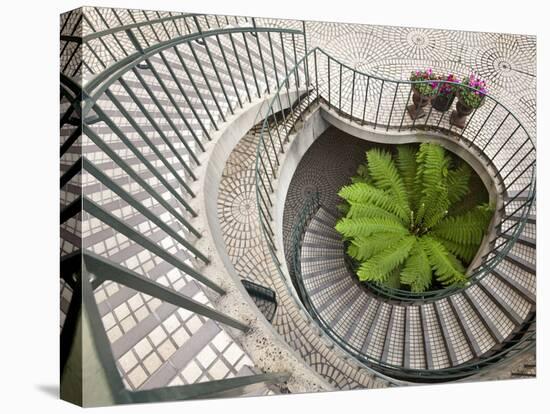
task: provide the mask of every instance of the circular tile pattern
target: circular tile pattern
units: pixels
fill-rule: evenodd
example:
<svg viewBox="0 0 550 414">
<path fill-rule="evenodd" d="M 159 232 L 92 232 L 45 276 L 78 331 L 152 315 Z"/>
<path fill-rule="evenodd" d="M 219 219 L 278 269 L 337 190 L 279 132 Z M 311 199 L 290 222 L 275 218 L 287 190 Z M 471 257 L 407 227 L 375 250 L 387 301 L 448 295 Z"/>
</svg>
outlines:
<svg viewBox="0 0 550 414">
<path fill-rule="evenodd" d="M 425 59 L 441 61 L 445 60 L 448 61 L 456 60 L 455 50 L 456 46 L 452 41 L 446 31 L 430 29 L 395 27 L 385 27 L 381 30 L 380 37 L 385 42 L 380 42 L 386 58 L 394 57 L 412 59 Z"/>
<path fill-rule="evenodd" d="M 351 32 L 357 29 L 364 30 L 368 28 L 368 26 L 351 24 L 344 24 L 332 22 L 326 22 L 308 21 L 306 24 L 306 33 L 311 39 L 310 43 L 312 47 L 317 46 L 323 47 L 326 43 L 335 38 Z"/>
<path fill-rule="evenodd" d="M 334 58 L 356 70 L 364 72 L 371 63 L 383 58 L 385 52 L 378 39 L 365 32 L 352 32 L 332 39 L 322 48 Z"/>
<path fill-rule="evenodd" d="M 452 30 L 446 31 L 446 32 L 454 43 L 462 45 L 468 47 L 478 47 L 483 46 L 494 43 L 498 40 L 501 35 L 497 33 L 484 32 L 464 31 Z"/>
<path fill-rule="evenodd" d="M 522 92 L 526 89 L 535 88 L 535 79 L 536 72 L 534 51 L 530 52 L 520 48 L 515 41 L 507 41 L 501 40 L 498 42 L 481 48 L 479 53 L 475 57 L 473 68 L 489 83 L 489 88 L 494 85 L 504 88 L 511 93 L 518 92 Z"/>
<path fill-rule="evenodd" d="M 407 34 L 406 38 L 407 42 L 410 46 L 414 48 L 415 47 L 421 49 L 423 49 L 429 46 L 430 42 L 428 37 L 426 33 L 422 31 L 418 30 L 412 30 Z"/>
<path fill-rule="evenodd" d="M 231 208 L 232 214 L 237 222 L 244 223 L 250 223 L 250 217 L 254 215 L 255 211 L 255 201 L 250 193 L 246 193 L 244 194 L 240 194 L 234 198 L 233 203 Z"/>
</svg>

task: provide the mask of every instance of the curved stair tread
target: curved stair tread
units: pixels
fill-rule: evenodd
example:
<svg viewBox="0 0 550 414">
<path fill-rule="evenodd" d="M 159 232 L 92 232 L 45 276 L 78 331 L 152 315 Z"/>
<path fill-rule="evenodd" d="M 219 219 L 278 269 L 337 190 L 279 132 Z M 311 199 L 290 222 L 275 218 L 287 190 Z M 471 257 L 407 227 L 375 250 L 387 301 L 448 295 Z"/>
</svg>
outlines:
<svg viewBox="0 0 550 414">
<path fill-rule="evenodd" d="M 463 364 L 487 353 L 512 336 L 530 315 L 530 301 L 534 296 L 522 293 L 495 274 L 479 286 L 473 285 L 464 291 L 433 302 L 414 306 L 385 303 L 381 298 L 368 295 L 359 285 L 346 267 L 343 243 L 339 234 L 334 228 L 337 218 L 322 207 L 311 218 L 306 228 L 302 248 L 302 271 L 306 287 L 318 312 L 329 327 L 352 347 L 366 356 L 394 366 L 424 369 L 442 369 Z M 518 272 L 531 274 L 516 265 Z M 319 300 L 319 295 L 325 295 L 323 300 Z M 342 266 L 342 271 L 338 273 L 338 266 Z"/>
</svg>

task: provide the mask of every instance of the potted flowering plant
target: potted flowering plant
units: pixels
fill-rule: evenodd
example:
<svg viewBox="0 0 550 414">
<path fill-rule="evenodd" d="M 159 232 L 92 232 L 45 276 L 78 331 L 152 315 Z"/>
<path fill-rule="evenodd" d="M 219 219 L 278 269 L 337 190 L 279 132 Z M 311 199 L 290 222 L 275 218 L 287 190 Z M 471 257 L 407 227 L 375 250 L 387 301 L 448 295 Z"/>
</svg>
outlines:
<svg viewBox="0 0 550 414">
<path fill-rule="evenodd" d="M 433 108 L 439 111 L 444 112 L 450 109 L 455 97 L 456 91 L 456 84 L 460 84 L 460 79 L 452 73 L 447 76 L 441 76 L 438 78 L 440 81 L 437 90 L 437 95 L 433 98 L 432 103 Z"/>
<path fill-rule="evenodd" d="M 423 71 L 418 70 L 411 73 L 410 80 L 414 82 L 422 81 L 422 83 L 418 83 L 412 84 L 413 94 L 413 104 L 407 107 L 409 114 L 413 119 L 417 119 L 426 115 L 423 109 L 437 92 L 437 88 L 436 77 L 431 68 L 428 69 Z"/>
<path fill-rule="evenodd" d="M 479 77 L 473 74 L 468 77 L 464 78 L 461 84 L 457 88 L 457 95 L 458 99 L 456 105 L 456 109 L 452 112 L 450 120 L 451 124 L 460 128 L 464 128 L 467 117 L 476 109 L 484 104 L 487 88 L 486 82 Z"/>
</svg>

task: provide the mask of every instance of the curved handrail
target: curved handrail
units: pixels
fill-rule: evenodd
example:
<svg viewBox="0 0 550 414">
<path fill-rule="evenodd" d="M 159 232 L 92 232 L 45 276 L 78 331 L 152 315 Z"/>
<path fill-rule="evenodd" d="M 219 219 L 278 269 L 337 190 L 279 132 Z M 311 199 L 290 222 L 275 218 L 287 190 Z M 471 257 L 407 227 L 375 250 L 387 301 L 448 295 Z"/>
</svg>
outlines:
<svg viewBox="0 0 550 414">
<path fill-rule="evenodd" d="M 531 173 L 527 193 L 527 198 L 521 213 L 521 220 L 516 222 L 520 225 L 514 224 L 515 229 L 512 235 L 508 235 L 506 242 L 497 246 L 499 250 L 490 259 L 486 260 L 470 272 L 469 282 L 468 286 L 474 282 L 480 280 L 506 256 L 521 234 L 525 225 L 534 199 L 536 180 L 535 181 L 536 166 L 534 162 L 530 166 Z M 378 292 L 387 296 L 392 299 L 409 300 L 427 300 L 433 298 L 442 298 L 453 294 L 463 288 L 452 287 L 420 293 L 414 293 L 402 290 L 385 287 L 372 283 L 371 287 Z M 445 81 L 416 81 L 388 79 L 358 71 L 332 57 L 320 48 L 311 51 L 315 54 L 319 53 L 326 56 L 328 62 L 333 62 L 352 72 L 353 79 L 362 76 L 372 80 L 378 80 L 383 84 L 388 83 L 398 85 L 408 85 L 411 91 L 407 99 L 407 105 L 414 86 L 420 84 L 438 83 L 438 90 L 441 90 L 441 85 L 456 85 L 451 82 Z M 484 99 L 494 102 L 494 105 L 487 118 L 483 121 L 481 128 L 485 127 L 497 106 L 503 109 L 506 115 L 497 130 L 501 127 L 509 116 L 516 122 L 517 126 L 505 141 L 505 145 L 509 143 L 512 136 L 516 135 L 519 128 L 525 133 L 527 146 L 535 149 L 534 143 L 529 133 L 516 116 L 507 107 L 492 96 L 487 94 Z M 465 85 L 459 87 L 473 91 L 476 89 Z M 424 125 L 426 125 L 432 112 L 431 108 Z M 480 151 L 482 152 L 489 146 L 488 141 Z M 441 117 L 437 124 L 438 129 L 443 130 L 440 126 Z M 399 124 L 398 131 L 402 130 L 402 124 Z M 472 145 L 480 132 L 475 135 Z M 414 120 L 411 129 L 416 126 Z M 475 117 L 477 110 L 470 117 Z M 465 128 L 470 125 L 471 119 Z M 502 221 L 497 226 L 502 226 Z M 396 94 L 399 86 L 396 86 Z M 491 138 L 495 138 L 496 132 Z M 374 128 L 378 127 L 375 122 Z M 403 116 L 400 121 L 403 122 Z M 500 152 L 501 148 L 496 152 Z"/>
<path fill-rule="evenodd" d="M 114 17 L 120 24 L 112 27 L 102 14 L 99 8 L 95 7 L 94 10 L 98 18 L 106 28 L 101 30 L 95 30 L 96 23 L 88 17 L 88 11 L 81 11 L 78 22 L 85 22 L 92 32 L 83 36 L 78 36 L 78 23 L 74 25 L 67 35 L 63 33 L 71 15 L 75 10 L 68 13 L 68 17 L 61 29 L 60 40 L 65 43 L 62 48 L 61 57 L 68 57 L 64 60 L 62 72 L 69 68 L 69 63 L 75 55 L 75 51 L 80 47 L 87 46 L 87 50 L 102 64 L 106 63 L 99 57 L 103 55 L 110 59 L 118 60 L 116 55 L 123 51 L 122 56 L 130 54 L 127 48 L 130 43 L 130 52 L 141 51 L 142 47 L 138 37 L 145 41 L 145 46 L 149 46 L 153 43 L 157 43 L 154 39 L 148 38 L 144 35 L 142 28 L 150 29 L 159 43 L 161 37 L 173 38 L 172 34 L 176 33 L 180 36 L 188 34 L 198 33 L 215 28 L 224 28 L 232 25 L 255 24 L 254 18 L 239 16 L 228 16 L 187 13 L 172 14 L 162 17 L 157 13 L 158 18 L 152 19 L 145 15 L 145 20 L 137 21 L 130 11 L 132 24 L 125 24 L 117 11 L 113 10 Z M 76 48 L 67 48 L 70 43 L 76 44 Z M 78 70 L 74 70 L 72 76 L 75 76 Z M 93 45 L 89 42 L 96 40 Z M 118 47 L 112 47 L 115 43 Z M 104 69 L 108 68 L 104 64 Z M 89 71 L 93 73 L 88 66 Z"/>
<path fill-rule="evenodd" d="M 142 252 L 149 252 L 185 274 L 207 286 L 220 295 L 226 291 L 203 274 L 202 265 L 193 262 L 193 257 L 207 264 L 210 260 L 198 245 L 193 244 L 201 235 L 178 210 L 187 209 L 192 217 L 197 215 L 181 195 L 185 190 L 191 198 L 195 196 L 186 181 L 194 178 L 192 169 L 185 176 L 177 162 L 168 161 L 164 154 L 171 152 L 183 166 L 187 167 L 182 157 L 183 149 L 174 147 L 171 141 L 164 134 L 165 129 L 156 128 L 163 117 L 169 123 L 170 117 L 157 105 L 162 116 L 153 116 L 136 96 L 130 88 L 124 89 L 139 109 L 130 111 L 106 88 L 99 91 L 95 88 L 93 96 L 84 88 L 68 76 L 61 73 L 61 96 L 70 104 L 61 117 L 61 127 L 71 126 L 71 135 L 61 146 L 61 157 L 83 134 L 97 147 L 90 150 L 86 149 L 75 163 L 73 157 L 67 157 L 64 163 L 71 163 L 61 179 L 61 187 L 68 183 L 79 171 L 85 171 L 100 185 L 100 189 L 111 191 L 114 199 L 136 210 L 145 220 L 157 226 L 183 248 L 177 248 L 180 253 L 187 252 L 183 258 L 154 240 L 126 221 L 127 217 L 114 216 L 104 203 L 97 204 L 87 198 L 99 190 L 92 190 L 73 201 L 62 211 L 62 223 L 84 210 L 110 228 L 116 234 L 120 234 L 133 243 L 140 246 Z M 177 399 L 196 397 L 215 397 L 228 390 L 240 390 L 249 385 L 262 382 L 279 383 L 289 379 L 290 373 L 260 374 L 234 379 L 207 382 L 170 388 L 174 391 L 166 393 L 166 387 L 146 391 L 126 392 L 117 373 L 116 364 L 106 333 L 98 314 L 93 292 L 100 284 L 118 274 L 121 278 L 118 282 L 138 292 L 142 292 L 239 330 L 246 334 L 250 328 L 249 324 L 229 317 L 223 313 L 189 301 L 182 296 L 174 296 L 172 291 L 121 265 L 112 257 L 106 259 L 99 255 L 91 262 L 72 259 L 80 257 L 90 258 L 90 252 L 84 253 L 79 251 L 62 257 L 62 262 L 68 261 L 71 266 L 61 266 L 61 277 L 74 287 L 76 283 L 85 285 L 83 304 L 94 318 L 92 337 L 100 355 L 101 367 L 107 372 L 110 391 L 116 402 Z M 165 45 L 157 45 L 114 72 L 105 71 L 102 82 L 114 82 L 148 56 L 163 51 L 162 47 L 172 47 L 174 43 L 201 39 L 214 35 L 220 35 L 220 30 L 175 40 Z M 157 148 L 151 136 L 143 131 L 139 116 L 148 121 L 158 134 L 158 141 L 165 142 L 167 150 L 163 153 Z M 224 33 L 249 33 L 265 32 L 286 33 L 297 33 L 283 29 L 259 28 L 226 29 Z M 175 219 L 178 233 L 153 210 L 156 203 Z M 135 132 L 136 140 L 130 138 L 120 123 L 113 120 L 110 111 L 125 119 Z M 110 164 L 107 170 L 120 170 L 113 174 L 105 174 L 94 163 L 108 159 Z M 72 338 L 74 323 L 64 323 L 62 330 L 62 340 L 66 337 Z M 251 70 L 264 64 L 261 56 L 248 57 Z M 76 263 L 82 265 L 82 275 L 88 276 L 72 283 Z M 151 149 L 153 156 L 147 158 L 135 145 L 136 141 Z M 75 295 L 71 307 L 76 306 L 71 314 L 76 319 L 81 299 Z M 113 141 L 103 139 L 106 129 L 121 140 L 112 145 Z M 95 115 L 85 119 L 86 110 L 80 111 L 83 100 L 89 110 L 94 109 Z M 167 201 L 170 197 L 159 194 L 158 187 L 162 187 L 173 196 L 175 203 Z M 105 97 L 114 105 L 109 109 L 100 98 L 102 92 L 106 92 Z M 164 61 L 165 67 L 178 85 L 178 81 L 168 62 Z M 247 82 L 252 83 L 251 75 L 243 76 L 241 85 L 247 88 Z M 133 155 L 143 169 L 126 162 Z M 146 173 L 156 178 L 161 185 L 151 185 Z M 178 97 L 187 100 L 185 89 L 180 87 Z M 269 74 L 265 74 L 265 84 L 275 83 Z M 219 58 L 219 65 L 228 65 L 225 55 Z M 101 155 L 90 160 L 85 157 L 88 152 Z M 150 94 L 151 101 L 158 103 L 157 96 L 154 92 Z M 127 190 L 126 178 L 136 185 Z M 136 192 L 146 195 L 147 201 L 135 196 Z M 204 99 L 200 91 L 193 85 L 202 103 Z M 156 72 L 151 71 L 159 84 L 163 85 Z M 132 155 L 122 154 L 116 150 L 122 148 Z M 149 83 L 145 82 L 142 86 L 149 93 Z M 259 97 L 267 93 L 257 87 Z M 176 185 L 169 184 L 168 179 L 178 180 Z M 166 96 L 171 100 L 170 90 L 165 89 Z M 217 114 L 225 121 L 222 109 Z M 287 58 L 283 50 L 279 59 Z M 184 115 L 180 112 L 181 120 L 186 124 Z M 187 148 L 187 143 L 183 138 L 181 144 Z M 181 128 L 174 128 L 174 133 L 178 134 Z M 119 186 L 120 177 L 126 182 Z M 180 109 L 173 101 L 176 112 Z M 189 149 L 188 154 L 194 157 L 194 153 Z M 189 109 L 196 116 L 194 107 Z M 178 222 L 188 229 L 180 228 Z M 84 187 L 91 185 L 88 180 Z M 211 126 L 216 127 L 213 119 Z M 190 127 L 189 133 L 195 134 Z M 79 294 L 81 289 L 74 289 Z M 166 173 L 161 172 L 165 166 Z M 221 80 L 219 86 L 223 88 Z"/>
<path fill-rule="evenodd" d="M 496 172 L 495 177 L 499 179 L 500 191 L 507 193 L 520 177 L 529 182 L 516 195 L 505 200 L 498 211 L 506 213 L 505 208 L 518 201 L 519 194 L 526 194 L 525 199 L 514 211 L 503 218 L 495 227 L 497 235 L 487 242 L 494 248 L 483 256 L 483 262 L 471 272 L 468 286 L 460 288 L 450 288 L 419 294 L 402 291 L 378 288 L 378 292 L 402 301 L 427 302 L 449 296 L 481 281 L 501 261 L 514 245 L 525 226 L 535 196 L 535 160 L 531 161 L 525 168 L 522 164 L 535 149 L 533 141 L 528 132 L 516 116 L 492 96 L 486 95 L 485 109 L 489 106 L 489 114 L 481 119 L 481 124 L 472 134 L 473 118 L 478 123 L 478 113 L 483 114 L 483 110 L 475 109 L 463 131 L 440 125 L 446 113 L 442 113 L 436 124 L 428 123 L 433 109 L 421 125 L 417 125 L 415 119 L 407 125 L 405 121 L 406 109 L 410 101 L 414 85 L 434 82 L 424 81 L 392 80 L 359 72 L 337 61 L 319 48 L 311 49 L 296 65 L 283 82 L 288 82 L 289 77 L 295 77 L 302 65 L 308 88 L 313 85 L 312 92 L 307 97 L 320 105 L 327 104 L 330 110 L 335 109 L 343 117 L 351 121 L 376 128 L 382 126 L 386 129 L 434 130 L 464 141 L 481 153 Z M 270 224 L 270 206 L 272 202 L 270 196 L 274 189 L 279 164 L 277 152 L 284 153 L 285 147 L 280 140 L 278 145 L 273 138 L 271 129 L 279 130 L 280 126 L 275 107 L 281 87 L 272 99 L 263 123 L 256 153 L 255 175 L 256 179 L 256 199 L 261 229 L 272 257 L 280 274 L 286 278 L 277 254 L 277 247 L 274 241 L 275 233 Z M 413 370 L 395 366 L 365 357 L 360 350 L 354 349 L 334 332 L 330 328 L 315 311 L 308 310 L 311 315 L 335 342 L 364 362 L 373 363 L 391 375 L 410 376 L 416 378 L 428 375 L 432 378 L 450 378 L 471 375 L 473 371 L 489 365 L 493 366 L 505 356 L 523 346 L 531 348 L 530 342 L 536 337 L 534 332 L 524 336 L 504 350 L 483 359 L 453 367 L 439 370 Z M 380 88 L 374 122 L 365 117 L 370 83 L 378 81 Z M 359 77 L 363 77 L 363 82 L 366 86 L 362 120 L 354 116 L 355 87 Z M 384 84 L 394 85 L 390 98 L 392 102 L 390 111 L 386 115 L 388 123 L 378 122 Z M 352 107 L 348 112 L 342 109 L 342 78 L 344 69 L 351 71 L 351 95 L 344 104 Z M 338 78 L 336 100 L 331 100 L 331 61 L 339 65 L 336 71 Z M 320 79 L 317 54 L 325 54 L 328 68 L 325 79 Z M 396 101 L 400 86 L 407 89 L 405 106 L 401 101 L 402 112 L 396 116 Z M 514 152 L 503 165 L 497 166 L 497 155 L 505 148 Z M 501 138 L 499 133 L 506 130 L 501 128 L 510 119 L 515 121 L 512 133 Z M 491 137 L 479 146 L 475 141 L 486 126 Z M 521 130 L 524 135 L 521 145 L 511 139 Z M 507 181 L 514 168 L 524 168 L 517 177 Z M 509 162 L 518 154 L 524 156 L 509 170 Z M 306 308 L 313 308 L 307 305 L 308 296 L 298 287 L 299 296 L 304 297 Z M 501 232 L 503 227 L 513 215 L 514 223 Z M 505 112 L 500 118 L 490 119 L 499 111 Z M 500 144 L 489 153 L 486 149 L 491 147 L 491 143 Z M 453 83 L 445 81 L 436 81 L 440 89 L 442 85 Z M 505 241 L 498 244 L 499 239 L 506 235 Z M 397 122 L 391 124 L 392 115 Z M 490 125 L 497 121 L 497 128 Z"/>
<path fill-rule="evenodd" d="M 417 379 L 422 378 L 433 381 L 455 379 L 471 375 L 476 371 L 485 366 L 495 367 L 497 363 L 502 362 L 508 354 L 516 355 L 533 349 L 535 345 L 536 331 L 530 329 L 537 326 L 535 318 L 531 318 L 523 328 L 526 333 L 519 338 L 513 338 L 505 342 L 502 350 L 484 358 L 452 367 L 437 369 L 414 369 L 388 363 L 379 359 L 366 355 L 362 350 L 350 344 L 339 334 L 331 328 L 330 323 L 325 320 L 312 302 L 303 281 L 301 270 L 301 244 L 308 224 L 312 218 L 322 206 L 318 194 L 314 194 L 307 198 L 292 230 L 292 266 L 294 274 L 292 280 L 306 308 L 310 314 L 328 336 L 362 362 L 366 364 L 373 364 L 379 369 L 383 370 L 386 374 L 405 379 Z"/>
<path fill-rule="evenodd" d="M 535 174 L 536 166 L 533 160 L 508 187 L 493 162 L 506 145 L 512 145 L 511 138 L 518 134 L 519 129 L 524 132 L 525 139 L 518 149 L 524 151 L 530 148 L 527 155 L 534 151 L 535 147 L 529 133 L 516 116 L 497 100 L 490 95 L 486 95 L 485 99 L 493 104 L 488 116 L 484 118 L 481 126 L 475 134 L 473 140 L 468 140 L 465 132 L 471 125 L 471 118 L 461 134 L 452 127 L 446 129 L 441 126 L 442 114 L 436 125 L 437 130 L 465 140 L 470 146 L 474 145 L 482 129 L 487 125 L 497 108 L 505 113 L 500 123 L 489 140 L 478 150 L 483 151 L 489 147 L 491 142 L 497 135 L 508 118 L 514 120 L 517 124 L 510 135 L 506 137 L 489 162 L 497 172 L 496 176 L 500 179 L 504 192 L 529 170 L 528 183 L 521 191 L 527 193 L 524 201 L 513 214 L 516 219 L 519 211 L 519 220 L 515 219 L 512 225 L 488 242 L 495 245 L 499 237 L 506 235 L 506 240 L 498 245 L 485 255 L 482 263 L 470 272 L 469 282 L 468 286 L 483 279 L 504 257 L 514 245 L 523 230 L 534 199 L 535 189 Z M 313 57 L 313 65 L 309 64 L 309 71 L 314 70 L 308 77 L 316 79 L 314 84 L 318 100 L 324 101 L 329 105 L 329 109 L 340 107 L 339 112 L 343 113 L 341 109 L 342 105 L 342 69 L 335 70 L 340 76 L 339 88 L 338 105 L 330 100 L 332 94 L 330 88 L 331 77 L 330 66 L 332 61 L 340 67 L 352 71 L 352 86 L 359 83 L 358 77 L 365 77 L 367 86 L 365 104 L 368 97 L 368 91 L 369 83 L 375 80 L 381 82 L 380 96 L 376 113 L 378 119 L 383 84 L 390 84 L 396 85 L 391 109 L 389 115 L 391 121 L 394 111 L 398 89 L 403 84 L 407 89 L 407 100 L 401 115 L 393 118 L 400 121 L 398 125 L 384 125 L 387 131 L 391 128 L 400 130 L 405 129 L 404 120 L 406 107 L 410 101 L 413 85 L 437 82 L 440 89 L 442 85 L 456 85 L 451 82 L 443 81 L 415 81 L 387 79 L 382 77 L 370 75 L 356 70 L 335 59 L 319 48 L 311 49 L 303 60 Z M 397 289 L 393 289 L 371 284 L 374 290 L 393 299 L 404 300 L 419 300 L 426 301 L 451 295 L 462 289 L 454 287 L 420 293 L 418 294 Z M 328 95 L 322 90 L 325 85 L 319 80 L 318 53 L 327 57 L 328 75 Z M 432 111 L 428 115 L 421 128 L 413 121 L 410 129 L 425 129 L 435 125 L 427 124 Z M 359 121 L 352 116 L 355 92 L 352 88 L 351 105 L 351 114 L 345 114 L 351 121 Z M 363 113 L 361 124 L 370 124 Z M 496 225 L 499 229 L 509 217 L 505 218 Z M 382 124 L 375 122 L 372 126 L 376 128 Z M 472 90 L 476 89 L 464 85 L 463 88 Z M 266 132 L 265 123 L 262 129 L 262 135 Z M 477 116 L 477 108 L 471 116 Z M 527 157 L 523 157 L 518 164 L 522 163 Z M 515 196 L 506 202 L 514 201 Z M 303 68 L 307 74 L 308 67 Z"/>
<path fill-rule="evenodd" d="M 298 35 L 303 35 L 303 31 L 292 29 L 285 29 L 266 27 L 250 27 L 242 28 L 239 27 L 235 28 L 229 28 L 206 31 L 179 36 L 169 40 L 161 42 L 130 55 L 118 61 L 87 82 L 82 88 L 83 92 L 88 95 L 90 104 L 86 105 L 85 109 L 82 113 L 87 113 L 90 109 L 92 104 L 107 90 L 109 86 L 127 72 L 148 58 L 170 48 L 195 41 L 217 36 L 246 33 L 280 33 Z"/>
</svg>

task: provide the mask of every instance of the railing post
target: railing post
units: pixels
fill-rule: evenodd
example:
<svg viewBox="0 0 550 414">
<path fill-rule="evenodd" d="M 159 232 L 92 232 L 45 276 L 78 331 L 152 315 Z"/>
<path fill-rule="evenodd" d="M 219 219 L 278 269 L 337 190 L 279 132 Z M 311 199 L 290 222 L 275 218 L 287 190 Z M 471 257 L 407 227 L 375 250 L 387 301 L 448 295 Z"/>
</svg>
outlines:
<svg viewBox="0 0 550 414">
<path fill-rule="evenodd" d="M 362 118 L 361 122 L 361 126 L 363 126 L 365 122 L 366 108 L 367 107 L 368 95 L 370 81 L 370 77 L 368 75 L 367 77 L 367 81 L 365 95 L 363 110 Z"/>
<path fill-rule="evenodd" d="M 251 103 L 251 98 L 250 93 L 244 72 L 239 58 L 239 54 L 236 48 L 232 34 L 233 33 L 229 33 L 229 37 L 235 57 L 240 74 L 244 85 L 247 96 L 249 103 Z"/>
<path fill-rule="evenodd" d="M 351 100 L 350 117 L 350 121 L 354 120 L 353 119 L 354 100 L 355 90 L 356 72 L 357 71 L 353 70 L 352 84 L 351 93 Z"/>
<path fill-rule="evenodd" d="M 340 116 L 342 116 L 342 78 L 343 66 L 344 65 L 340 64 L 339 77 L 339 96 L 338 100 L 339 112 Z"/>
<path fill-rule="evenodd" d="M 331 101 L 331 80 L 330 61 L 330 57 L 331 56 L 327 55 L 327 63 L 328 81 L 328 105 L 330 110 L 332 106 Z"/>
<path fill-rule="evenodd" d="M 316 89 L 318 98 L 320 97 L 319 90 L 318 70 L 317 57 L 317 52 L 318 48 L 314 49 L 314 63 L 315 75 Z"/>
<path fill-rule="evenodd" d="M 386 81 L 382 80 L 379 98 L 378 101 L 377 109 L 376 114 L 374 126 L 374 129 L 376 129 L 378 121 L 379 113 L 381 102 L 383 91 L 385 82 Z"/>
<path fill-rule="evenodd" d="M 242 110 L 243 106 L 241 99 L 240 94 L 236 85 L 227 57 L 225 53 L 224 48 L 218 35 L 215 35 L 219 49 L 226 67 L 229 76 L 236 96 L 240 107 Z M 215 63 L 213 63 L 214 68 L 215 67 Z"/>
<path fill-rule="evenodd" d="M 250 67 L 252 72 L 254 83 L 257 91 L 257 95 L 259 99 L 261 96 L 259 85 L 257 79 L 256 73 L 255 72 L 254 63 L 251 56 L 247 40 L 244 31 L 242 34 L 243 40 L 250 65 Z"/>
<path fill-rule="evenodd" d="M 390 127 L 392 116 L 394 108 L 397 95 L 399 86 L 399 82 L 395 82 L 395 91 L 389 116 L 387 123 L 386 131 L 388 131 Z"/>
</svg>

